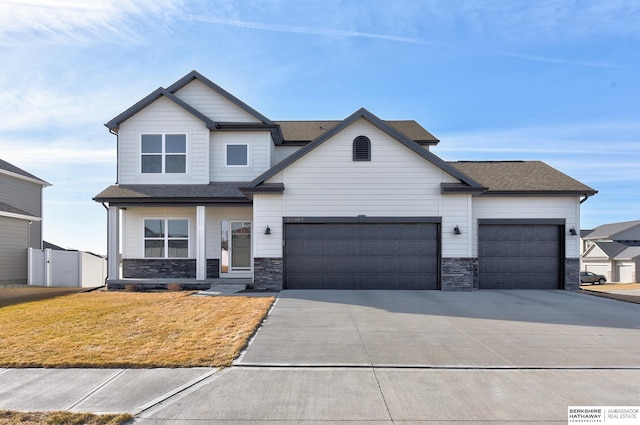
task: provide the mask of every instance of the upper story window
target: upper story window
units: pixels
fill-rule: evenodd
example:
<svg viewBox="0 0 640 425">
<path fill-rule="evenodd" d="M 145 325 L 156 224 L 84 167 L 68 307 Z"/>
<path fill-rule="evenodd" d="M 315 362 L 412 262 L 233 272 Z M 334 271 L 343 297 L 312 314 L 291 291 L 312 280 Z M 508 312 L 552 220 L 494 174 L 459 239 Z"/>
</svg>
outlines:
<svg viewBox="0 0 640 425">
<path fill-rule="evenodd" d="M 187 147 L 186 138 L 186 134 L 141 134 L 141 173 L 186 173 L 186 151 Z"/>
<path fill-rule="evenodd" d="M 371 161 L 371 144 L 369 139 L 365 136 L 359 136 L 354 139 L 353 144 L 353 161 Z"/>
<path fill-rule="evenodd" d="M 249 166 L 248 153 L 248 144 L 226 144 L 225 161 L 225 166 Z"/>
<path fill-rule="evenodd" d="M 188 257 L 189 234 L 189 223 L 188 219 L 144 219 L 144 254 L 145 258 L 184 258 Z"/>
</svg>

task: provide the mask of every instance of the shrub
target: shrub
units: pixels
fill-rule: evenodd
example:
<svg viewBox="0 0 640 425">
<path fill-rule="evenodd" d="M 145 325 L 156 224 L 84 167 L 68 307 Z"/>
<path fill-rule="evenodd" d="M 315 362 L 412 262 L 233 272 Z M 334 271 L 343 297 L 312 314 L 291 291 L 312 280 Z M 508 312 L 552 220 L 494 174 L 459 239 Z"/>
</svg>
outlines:
<svg viewBox="0 0 640 425">
<path fill-rule="evenodd" d="M 170 291 L 182 291 L 183 289 L 182 285 L 179 283 L 177 283 L 173 282 L 175 283 L 170 283 L 167 285 L 167 289 Z"/>
</svg>

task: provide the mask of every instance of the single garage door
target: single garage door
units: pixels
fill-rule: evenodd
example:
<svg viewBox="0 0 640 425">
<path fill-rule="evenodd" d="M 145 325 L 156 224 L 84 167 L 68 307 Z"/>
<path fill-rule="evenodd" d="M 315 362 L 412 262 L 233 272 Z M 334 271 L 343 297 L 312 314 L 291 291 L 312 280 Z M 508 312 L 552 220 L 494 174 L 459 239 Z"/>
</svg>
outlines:
<svg viewBox="0 0 640 425">
<path fill-rule="evenodd" d="M 289 289 L 439 289 L 439 223 L 427 222 L 382 222 L 307 223 L 305 219 L 305 223 L 285 223 L 285 287 Z"/>
<path fill-rule="evenodd" d="M 481 220 L 479 224 L 478 242 L 479 246 L 479 289 L 562 289 L 561 281 L 563 260 L 564 255 L 562 231 L 565 227 L 555 224 L 489 224 Z"/>
</svg>

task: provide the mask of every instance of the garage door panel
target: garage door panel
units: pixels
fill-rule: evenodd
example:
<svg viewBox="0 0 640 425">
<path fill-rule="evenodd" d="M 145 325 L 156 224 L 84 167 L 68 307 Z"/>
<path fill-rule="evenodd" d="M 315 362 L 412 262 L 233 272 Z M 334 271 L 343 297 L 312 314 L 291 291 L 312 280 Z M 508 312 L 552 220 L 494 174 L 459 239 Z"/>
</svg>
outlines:
<svg viewBox="0 0 640 425">
<path fill-rule="evenodd" d="M 479 289 L 560 289 L 563 251 L 561 245 L 560 229 L 558 225 L 534 224 L 505 224 L 487 225 L 479 224 Z"/>
<path fill-rule="evenodd" d="M 439 281 L 438 271 L 439 257 L 439 225 L 435 223 L 386 223 L 299 223 L 285 225 L 285 276 L 287 288 L 385 289 L 437 289 Z M 310 278 L 305 277 L 308 271 Z"/>
</svg>

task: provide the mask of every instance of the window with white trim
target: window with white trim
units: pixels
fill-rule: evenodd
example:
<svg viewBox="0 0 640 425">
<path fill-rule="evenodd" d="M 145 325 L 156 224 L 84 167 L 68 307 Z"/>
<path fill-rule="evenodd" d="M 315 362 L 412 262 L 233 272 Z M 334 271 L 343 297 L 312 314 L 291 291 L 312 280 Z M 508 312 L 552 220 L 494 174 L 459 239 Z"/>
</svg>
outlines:
<svg viewBox="0 0 640 425">
<path fill-rule="evenodd" d="M 145 174 L 150 174 L 154 173 L 159 174 L 185 174 L 186 170 L 187 134 L 141 134 L 141 172 Z"/>
<path fill-rule="evenodd" d="M 189 254 L 189 219 L 144 219 L 144 258 L 186 258 Z"/>
<path fill-rule="evenodd" d="M 225 159 L 225 166 L 236 166 L 240 167 L 249 165 L 248 157 L 248 153 L 249 149 L 247 144 L 226 144 Z"/>
</svg>

